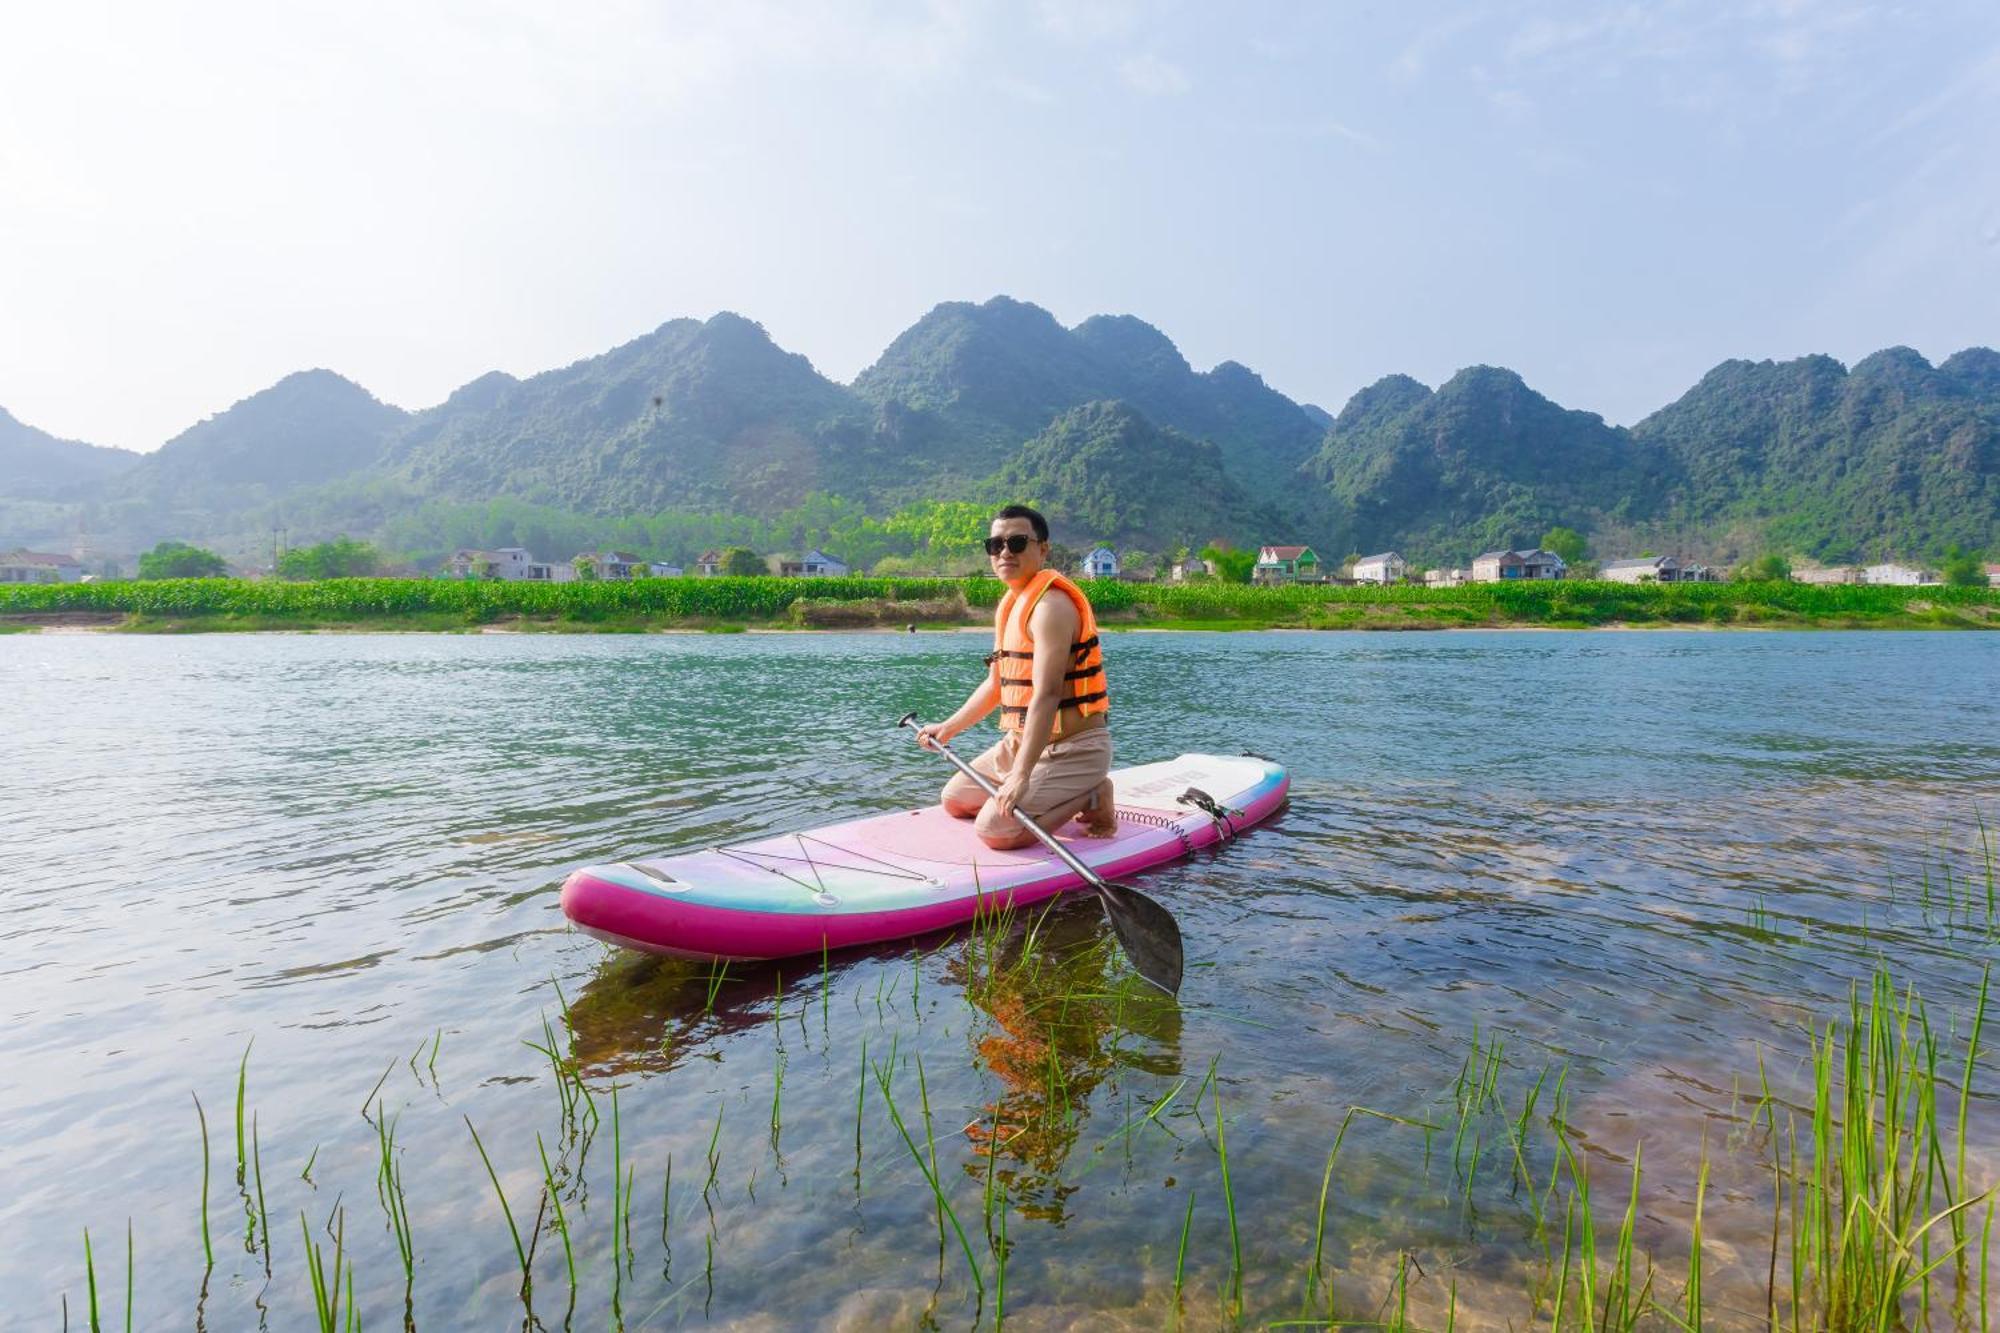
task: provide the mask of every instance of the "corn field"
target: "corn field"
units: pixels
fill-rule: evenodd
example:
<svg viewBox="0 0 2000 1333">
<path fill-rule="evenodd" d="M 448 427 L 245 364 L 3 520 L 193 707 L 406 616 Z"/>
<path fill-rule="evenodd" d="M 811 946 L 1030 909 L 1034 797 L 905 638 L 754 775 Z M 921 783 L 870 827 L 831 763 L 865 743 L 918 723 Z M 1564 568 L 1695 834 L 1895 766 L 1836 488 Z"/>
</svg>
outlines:
<svg viewBox="0 0 2000 1333">
<path fill-rule="evenodd" d="M 781 578 L 760 576 L 551 583 L 378 578 L 298 582 L 202 579 L 28 585 L 0 589 L 0 615 L 73 611 L 131 613 L 153 618 L 234 617 L 321 622 L 354 622 L 387 617 L 442 614 L 477 624 L 517 616 L 587 621 L 627 616 L 695 620 L 767 620 L 783 616 L 796 601 L 949 601 L 962 596 L 972 609 L 995 606 L 1003 587 L 992 579 L 896 578 Z M 1646 585 L 1564 580 L 1451 588 L 1092 582 L 1087 591 L 1100 614 L 1134 613 L 1178 620 L 1336 625 L 1359 616 L 1399 612 L 1414 622 L 1449 624 L 1758 623 L 1870 621 L 1886 618 L 1960 625 L 1984 622 L 2000 603 L 2000 589 L 1763 583 Z"/>
</svg>

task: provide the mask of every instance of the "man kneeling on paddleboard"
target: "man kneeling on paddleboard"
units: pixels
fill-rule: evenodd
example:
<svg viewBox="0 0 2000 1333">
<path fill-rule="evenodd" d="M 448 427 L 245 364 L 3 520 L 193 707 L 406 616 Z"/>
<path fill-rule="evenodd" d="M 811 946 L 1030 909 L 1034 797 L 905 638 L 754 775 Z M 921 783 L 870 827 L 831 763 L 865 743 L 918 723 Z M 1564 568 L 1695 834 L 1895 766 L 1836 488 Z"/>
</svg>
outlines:
<svg viewBox="0 0 2000 1333">
<path fill-rule="evenodd" d="M 952 739 L 1000 707 L 1002 740 L 970 762 L 999 789 L 991 799 L 968 777 L 956 773 L 942 790 L 941 805 L 954 816 L 975 819 L 975 833 L 990 847 L 1003 850 L 1030 846 L 1036 838 L 1013 814 L 1018 808 L 1051 833 L 1072 817 L 1080 818 L 1085 836 L 1110 837 L 1117 831 L 1110 771 L 1113 750 L 1107 724 L 1108 692 L 1096 622 L 1087 597 L 1075 583 L 1047 565 L 1050 546 L 1047 519 L 1027 505 L 1007 505 L 993 518 L 985 547 L 995 574 L 1008 585 L 995 616 L 995 643 L 986 679 L 951 717 L 920 729 L 917 743 Z"/>
</svg>

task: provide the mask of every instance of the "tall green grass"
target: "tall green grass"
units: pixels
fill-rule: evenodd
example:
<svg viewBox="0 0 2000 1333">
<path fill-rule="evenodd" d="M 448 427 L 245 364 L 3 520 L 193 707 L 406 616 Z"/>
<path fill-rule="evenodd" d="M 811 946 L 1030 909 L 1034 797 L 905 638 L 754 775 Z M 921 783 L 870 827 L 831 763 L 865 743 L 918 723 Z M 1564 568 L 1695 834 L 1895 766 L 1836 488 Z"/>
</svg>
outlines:
<svg viewBox="0 0 2000 1333">
<path fill-rule="evenodd" d="M 1270 1201 L 1244 1188 L 1272 1166 L 1229 1141 L 1242 1094 L 1226 1112 L 1217 1061 L 1190 1098 L 1185 1073 L 1101 1135 L 1088 1157 L 1072 1160 L 1066 1183 L 1074 1187 L 1098 1163 L 1129 1153 L 1136 1135 L 1182 1138 L 1170 1121 L 1201 1124 L 1214 1149 L 1187 1160 L 1203 1174 L 1185 1185 L 1185 1201 L 1133 1217 L 1133 1239 L 1172 1254 L 1172 1303 L 1182 1313 L 1195 1237 L 1197 1190 L 1211 1205 L 1215 1255 L 1210 1273 L 1225 1322 L 1248 1318 L 1272 1298 L 1304 1297 L 1297 1317 L 1272 1326 L 1454 1327 L 1461 1316 L 1451 1237 L 1470 1244 L 1495 1236 L 1529 1265 L 1514 1325 L 1620 1333 L 1642 1327 L 1700 1328 L 1741 1320 L 1711 1289 L 1710 1205 L 1732 1209 L 1730 1235 L 1740 1237 L 1744 1206 L 1768 1220 L 1770 1255 L 1762 1323 L 1778 1331 L 1985 1327 L 1994 1187 L 1970 1150 L 1991 973 L 1983 974 L 1962 1030 L 1940 1031 L 1913 990 L 1894 983 L 1885 968 L 1855 986 L 1844 1013 L 1811 1030 L 1791 1087 L 1760 1059 L 1760 1090 L 1740 1136 L 1721 1149 L 1769 1174 L 1771 1206 L 1718 1187 L 1706 1141 L 1678 1219 L 1659 1201 L 1676 1195 L 1641 1138 L 1601 1200 L 1594 1176 L 1610 1151 L 1575 1125 L 1567 1068 L 1520 1068 L 1519 1045 L 1490 1030 L 1474 1032 L 1456 1080 L 1402 1112 L 1350 1106 L 1329 1143 L 1316 1195 L 1290 1235 L 1310 1235 L 1312 1248 L 1273 1249 Z M 970 1126 L 940 1139 L 924 1061 L 892 1041 L 885 1059 L 871 1060 L 864 1045 L 855 1095 L 855 1207 L 868 1180 L 869 1197 L 906 1210 L 914 1205 L 934 1224 L 943 1291 L 951 1249 L 964 1258 L 960 1289 L 999 1323 L 1020 1302 L 1019 1272 L 1010 1273 L 1009 1214 L 1033 1217 L 1034 1173 L 1001 1167 L 1040 1135 L 1075 1135 L 1092 1070 L 1074 1061 L 1077 1031 L 1095 1053 L 1090 1025 L 1142 1003 L 1106 984 L 1107 944 L 1060 947 L 1032 922 L 996 911 L 960 942 L 967 996 L 1028 1022 L 1048 1049 L 1014 1067 L 1014 1077 L 1042 1080 L 1025 1101 L 987 1106 Z M 544 1111 L 561 1127 L 555 1153 L 538 1131 L 530 1164 L 541 1199 L 528 1234 L 518 1226 L 493 1156 L 465 1120 L 507 1227 L 520 1270 L 519 1296 L 531 1321 L 535 1244 L 545 1235 L 560 1246 L 568 1320 L 581 1301 L 606 1302 L 618 1327 L 633 1289 L 634 1160 L 619 1084 L 599 1084 L 609 1095 L 611 1273 L 584 1261 L 607 1248 L 590 1225 L 583 1167 L 595 1121 L 591 1078 L 545 1017 L 537 1050 L 558 1096 Z M 375 1185 L 395 1259 L 359 1286 L 337 1196 L 320 1235 L 302 1212 L 303 1274 L 271 1274 L 274 1284 L 300 1284 L 319 1328 L 346 1331 L 360 1320 L 356 1296 L 401 1277 L 404 1323 L 417 1319 L 413 1297 L 419 1240 L 393 1115 L 376 1084 L 364 1109 L 375 1139 Z M 1436 1179 L 1413 1194 L 1441 1241 L 1427 1246 L 1398 1239 L 1369 1287 L 1350 1270 L 1362 1251 L 1354 1242 L 1368 1215 L 1351 1207 L 1336 1219 L 1356 1125 L 1373 1124 L 1386 1136 L 1370 1149 L 1409 1180 L 1431 1181 L 1432 1143 L 1450 1132 L 1454 1151 L 1437 1154 Z M 707 1180 L 686 1213 L 706 1208 L 710 1221 L 702 1286 L 713 1292 L 722 1163 L 751 1137 L 726 1136 L 728 1099 L 719 1098 L 707 1146 Z M 243 1180 L 255 1191 L 264 1265 L 270 1275 L 257 1118 L 247 1096 L 247 1058 L 238 1064 L 238 1102 L 248 1123 Z M 97 1328 L 100 1298 L 91 1235 L 85 1231 L 85 1299 Z M 673 1222 L 671 1156 L 661 1194 L 661 1257 Z M 686 973 L 687 1005 L 712 1005 L 710 977 Z M 985 1254 L 971 1242 L 967 1207 L 981 1211 Z M 1663 1249 L 1639 1242 L 1650 1218 L 1656 1245 L 1666 1224 Z M 832 989 L 824 974 L 817 988 L 824 1008 Z"/>
<path fill-rule="evenodd" d="M 964 600 L 975 612 L 996 605 L 1003 586 L 991 579 L 717 577 L 553 584 L 521 582 L 373 578 L 299 582 L 210 579 L 23 585 L 0 589 L 0 615 L 68 611 L 124 612 L 155 619 L 226 617 L 254 623 L 363 623 L 375 619 L 430 616 L 468 625 L 518 616 L 585 622 L 640 617 L 662 622 L 770 620 L 786 615 L 796 602 Z M 1445 588 L 1090 582 L 1088 593 L 1100 614 L 1133 612 L 1184 621 L 1331 624 L 1366 611 L 1399 608 L 1436 623 L 1685 624 L 1834 623 L 1891 619 L 1903 623 L 1961 624 L 1986 619 L 2000 601 L 2000 589 L 1780 584 L 1776 583 L 1637 585 L 1581 580 L 1558 580 Z"/>
</svg>

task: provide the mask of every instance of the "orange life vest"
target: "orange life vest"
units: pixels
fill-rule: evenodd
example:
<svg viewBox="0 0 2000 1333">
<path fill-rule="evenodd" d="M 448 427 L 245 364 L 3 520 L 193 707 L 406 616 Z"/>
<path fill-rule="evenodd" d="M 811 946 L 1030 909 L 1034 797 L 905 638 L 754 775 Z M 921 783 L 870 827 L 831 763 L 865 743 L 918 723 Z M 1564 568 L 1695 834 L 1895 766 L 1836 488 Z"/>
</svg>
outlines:
<svg viewBox="0 0 2000 1333">
<path fill-rule="evenodd" d="M 1087 716 L 1109 712 L 1108 688 L 1095 616 L 1086 597 L 1077 585 L 1054 570 L 1044 569 L 1019 589 L 1010 588 L 1003 597 L 997 612 L 995 662 L 1001 698 L 1001 727 L 1009 732 L 1022 729 L 1033 694 L 1032 669 L 1035 645 L 1029 628 L 1030 615 L 1044 594 L 1054 587 L 1066 595 L 1077 608 L 1079 623 L 1069 668 L 1065 674 L 1065 693 L 1051 731 L 1051 739 L 1062 736 L 1064 715 Z"/>
</svg>

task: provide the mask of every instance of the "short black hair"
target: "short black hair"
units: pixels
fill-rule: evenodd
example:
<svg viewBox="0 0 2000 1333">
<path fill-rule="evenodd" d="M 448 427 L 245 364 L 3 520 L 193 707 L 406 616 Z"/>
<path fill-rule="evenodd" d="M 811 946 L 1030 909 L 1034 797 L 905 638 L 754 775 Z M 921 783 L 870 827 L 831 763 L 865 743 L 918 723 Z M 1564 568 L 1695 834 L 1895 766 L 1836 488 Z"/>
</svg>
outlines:
<svg viewBox="0 0 2000 1333">
<path fill-rule="evenodd" d="M 1025 519 L 1030 522 L 1037 541 L 1045 542 L 1049 540 L 1049 526 L 1044 516 L 1032 507 L 1021 504 L 1009 504 L 1000 509 L 994 516 L 994 521 L 1009 519 Z"/>
</svg>

